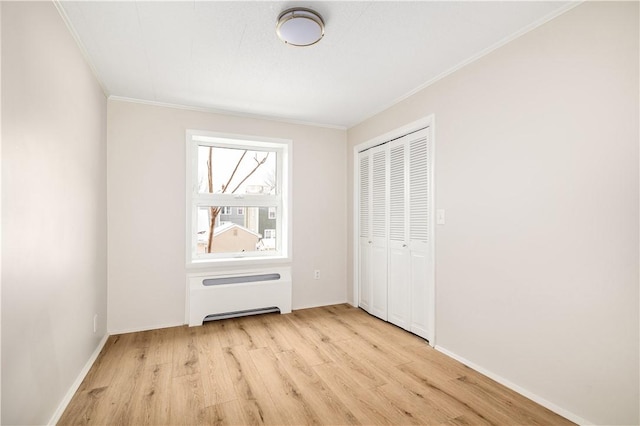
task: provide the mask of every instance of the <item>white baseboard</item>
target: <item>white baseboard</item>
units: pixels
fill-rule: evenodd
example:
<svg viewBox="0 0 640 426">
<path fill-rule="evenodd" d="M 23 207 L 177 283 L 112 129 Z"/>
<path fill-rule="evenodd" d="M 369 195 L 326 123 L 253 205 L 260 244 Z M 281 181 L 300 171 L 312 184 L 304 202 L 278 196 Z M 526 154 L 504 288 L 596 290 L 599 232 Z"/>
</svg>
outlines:
<svg viewBox="0 0 640 426">
<path fill-rule="evenodd" d="M 579 425 L 592 425 L 595 423 L 582 418 L 567 410 L 521 387 L 498 375 L 440 346 L 436 345 L 435 349 L 444 354 L 456 360 L 478 372 L 533 401 L 542 406 L 567 419 Z"/>
<path fill-rule="evenodd" d="M 107 333 L 101 340 L 89 359 L 68 391 L 51 418 L 48 423 L 48 425 L 56 425 L 62 415 L 73 397 L 96 360 L 107 341 L 109 334 Z"/>
</svg>

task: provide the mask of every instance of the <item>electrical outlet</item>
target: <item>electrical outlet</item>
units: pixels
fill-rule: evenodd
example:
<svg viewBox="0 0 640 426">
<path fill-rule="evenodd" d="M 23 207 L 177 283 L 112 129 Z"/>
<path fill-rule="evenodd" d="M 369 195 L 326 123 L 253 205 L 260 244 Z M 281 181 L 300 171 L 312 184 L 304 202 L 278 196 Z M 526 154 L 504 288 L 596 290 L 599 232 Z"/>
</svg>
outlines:
<svg viewBox="0 0 640 426">
<path fill-rule="evenodd" d="M 94 314 L 93 323 L 93 332 L 95 333 L 97 332 L 98 316 L 97 314 Z"/>
<path fill-rule="evenodd" d="M 319 278 L 320 280 L 320 270 L 314 270 L 314 279 L 318 280 Z"/>
</svg>

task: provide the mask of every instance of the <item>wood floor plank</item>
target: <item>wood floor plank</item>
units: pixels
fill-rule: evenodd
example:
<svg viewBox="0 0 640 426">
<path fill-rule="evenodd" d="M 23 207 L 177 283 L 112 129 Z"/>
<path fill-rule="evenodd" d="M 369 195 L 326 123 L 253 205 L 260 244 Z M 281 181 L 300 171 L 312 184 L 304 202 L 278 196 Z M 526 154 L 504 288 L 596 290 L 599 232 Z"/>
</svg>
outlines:
<svg viewBox="0 0 640 426">
<path fill-rule="evenodd" d="M 320 348 L 325 348 L 327 343 L 331 342 L 331 338 L 322 331 L 313 326 L 313 322 L 302 320 L 301 322 L 299 317 L 289 314 L 290 324 L 290 328 L 294 328 L 298 331 L 296 334 L 304 336 L 305 341 L 312 341 L 318 343 Z M 288 332 L 283 329 L 283 333 L 286 334 Z M 294 332 L 291 329 L 288 333 Z M 290 349 L 295 349 L 292 345 Z"/>
<path fill-rule="evenodd" d="M 360 424 L 393 425 L 403 424 L 480 425 L 492 424 L 563 425 L 572 423 L 428 346 L 425 341 L 347 304 L 302 310 L 285 315 L 273 314 L 208 322 L 200 327 L 180 327 L 111 336 L 62 416 L 58 424 L 99 425 L 212 425 L 237 425 Z"/>
<path fill-rule="evenodd" d="M 447 413 L 451 420 L 460 419 L 457 421 L 469 421 L 473 424 L 491 424 L 495 422 L 501 423 L 505 420 L 492 416 L 486 417 L 487 413 L 470 405 L 463 399 L 458 398 L 455 392 L 451 391 L 453 379 L 439 374 L 433 374 L 438 371 L 417 361 L 407 363 L 394 367 L 404 374 L 399 381 L 404 387 L 414 388 L 418 383 L 422 390 L 421 395 L 429 400 L 430 404 L 435 405 L 438 409 Z"/>
<path fill-rule="evenodd" d="M 130 345 L 139 348 L 148 348 L 151 343 L 151 339 L 154 333 L 154 330 L 149 330 L 133 333 L 129 333 L 131 340 Z"/>
<path fill-rule="evenodd" d="M 217 335 L 214 333 L 202 333 L 197 336 L 197 342 L 199 363 L 204 394 L 204 406 L 206 407 L 234 400 L 237 398 L 236 392 L 230 372 L 225 363 L 225 357 Z"/>
<path fill-rule="evenodd" d="M 170 401 L 170 407 L 168 424 L 173 425 L 192 425 L 199 424 L 200 419 L 200 415 L 204 408 L 204 403 L 203 392 L 199 373 L 190 375 L 183 375 L 172 378 L 172 383 L 173 395 Z"/>
<path fill-rule="evenodd" d="M 90 391 L 93 389 L 109 386 L 115 374 L 118 370 L 119 364 L 127 346 L 129 340 L 126 335 L 117 335 L 115 336 L 110 336 L 104 346 L 96 361 L 79 387 L 78 392 Z"/>
<path fill-rule="evenodd" d="M 329 390 L 328 386 L 323 381 L 295 350 L 277 353 L 276 357 L 288 375 L 297 385 L 303 399 L 307 401 L 314 411 L 322 419 L 322 423 L 337 424 L 358 424 L 360 423 L 347 406 Z"/>
<path fill-rule="evenodd" d="M 424 384 L 432 384 L 445 383 L 473 373 L 473 370 L 456 361 L 454 365 L 449 366 L 448 363 L 434 362 L 426 356 L 422 358 L 416 357 L 410 362 L 396 366 L 397 369 L 401 371 L 406 375 Z M 428 354 L 439 353 L 431 348 L 426 348 L 423 354 Z"/>
<path fill-rule="evenodd" d="M 140 424 L 161 425 L 166 424 L 170 418 L 170 409 L 172 397 L 171 389 L 172 387 L 172 367 L 171 363 L 158 364 L 148 365 L 144 371 L 140 381 L 140 386 L 131 394 L 131 424 Z"/>
<path fill-rule="evenodd" d="M 147 360 L 149 365 L 172 363 L 173 359 L 173 343 L 177 327 L 170 328 L 151 330 L 149 338 L 149 343 L 147 355 Z"/>
<path fill-rule="evenodd" d="M 246 344 L 247 349 L 252 350 L 252 349 L 268 347 L 271 339 L 269 335 L 266 331 L 258 316 L 250 316 L 240 319 L 238 327 L 239 331 L 245 335 L 247 339 Z"/>
<path fill-rule="evenodd" d="M 395 424 L 403 424 L 401 416 L 396 416 L 391 413 L 391 407 L 371 389 L 362 386 L 346 371 L 337 363 L 332 362 L 314 366 L 313 369 L 335 395 L 338 398 L 346 404 L 357 419 L 363 424 L 374 424 L 378 425 Z"/>
<path fill-rule="evenodd" d="M 222 345 L 222 340 L 224 337 L 225 330 L 222 329 L 222 326 L 227 322 L 223 321 L 208 321 L 203 323 L 203 325 L 198 327 L 193 327 L 194 330 L 197 330 L 197 337 L 200 338 L 205 336 L 209 339 L 211 347 L 212 346 L 222 347 L 230 345 Z"/>
<path fill-rule="evenodd" d="M 228 320 L 223 320 L 211 321 L 205 324 L 210 328 L 215 328 L 219 337 L 221 347 L 225 348 L 229 347 L 238 346 L 242 344 L 242 342 L 236 334 L 235 328 L 232 326 L 233 319 Z"/>
<path fill-rule="evenodd" d="M 305 342 L 312 344 L 316 347 L 329 358 L 331 362 L 336 362 L 344 365 L 347 370 L 356 377 L 358 383 L 366 387 L 375 387 L 387 383 L 384 379 L 363 364 L 358 358 L 353 356 L 338 346 L 332 343 L 332 339 L 323 332 L 313 327 L 309 327 L 312 322 L 307 315 L 304 315 L 305 320 L 297 321 L 298 316 L 289 317 L 294 327 L 297 328 L 299 335 L 304 336 Z"/>
<path fill-rule="evenodd" d="M 404 415 L 405 422 L 411 424 L 440 424 L 448 421 L 452 418 L 446 413 L 432 403 L 429 399 L 425 397 L 422 391 L 414 391 L 409 393 L 405 387 L 395 382 L 390 382 L 373 390 L 382 398 L 386 400 L 393 408 Z"/>
<path fill-rule="evenodd" d="M 459 362 L 449 357 L 429 346 L 425 344 L 421 346 L 406 346 L 402 347 L 402 354 L 412 361 L 417 363 L 430 372 L 431 377 L 439 376 L 444 380 L 449 380 L 453 378 L 458 378 L 470 374 L 473 370 Z"/>
<path fill-rule="evenodd" d="M 346 351 L 336 342 L 330 342 L 316 341 L 316 344 L 320 345 L 326 353 L 328 353 L 334 362 L 341 364 L 348 373 L 353 376 L 356 381 L 362 386 L 369 388 L 373 388 L 387 383 L 384 377 L 373 369 L 357 356 Z"/>
<path fill-rule="evenodd" d="M 107 388 L 106 386 L 83 391 L 78 391 L 74 397 L 74 404 L 69 406 L 62 415 L 58 423 L 60 424 L 87 425 L 96 424 L 96 412 L 102 405 L 101 399 L 104 395 Z"/>
<path fill-rule="evenodd" d="M 244 418 L 251 424 L 285 424 L 284 418 L 275 405 L 268 390 L 249 355 L 248 351 L 242 346 L 224 348 L 225 363 L 230 371 L 236 393 L 243 412 Z"/>
<path fill-rule="evenodd" d="M 450 420 L 445 424 L 449 426 L 459 426 L 480 425 L 491 425 L 494 424 L 484 419 L 476 418 L 470 418 L 471 416 L 465 414 Z"/>
<path fill-rule="evenodd" d="M 382 339 L 388 341 L 390 340 L 396 342 L 396 347 L 415 346 L 421 347 L 427 344 L 425 340 L 411 333 L 407 332 L 396 326 L 390 323 L 382 321 L 375 317 L 364 312 L 363 315 L 359 315 L 355 317 L 355 321 L 362 327 L 367 330 L 373 335 L 378 336 Z"/>
<path fill-rule="evenodd" d="M 173 350 L 172 356 L 173 366 L 173 377 L 187 376 L 199 373 L 199 362 L 196 338 L 197 339 L 198 330 L 184 326 L 185 327 L 178 327 L 174 329 Z"/>
<path fill-rule="evenodd" d="M 425 365 L 412 362 L 393 365 L 387 361 L 385 356 L 382 352 L 363 346 L 354 345 L 354 341 L 343 341 L 333 343 L 340 346 L 346 351 L 355 354 L 373 370 L 392 385 L 384 388 L 387 392 L 382 394 L 389 397 L 393 397 L 398 394 L 397 386 L 402 388 L 407 400 L 424 405 L 424 411 L 430 413 L 428 421 L 439 423 L 459 416 L 465 413 L 465 407 L 459 404 L 457 400 L 451 400 L 440 392 L 440 388 L 432 384 L 434 378 L 429 376 L 431 369 L 420 369 Z M 414 377 L 411 373 L 416 366 L 421 373 L 420 377 Z M 396 401 L 392 398 L 388 402 L 398 405 Z M 440 378 L 448 382 L 452 378 Z M 429 377 L 428 381 L 425 377 Z"/>
<path fill-rule="evenodd" d="M 374 337 L 360 334 L 355 338 L 336 341 L 334 344 L 345 349 L 350 353 L 354 353 L 353 348 L 358 348 L 357 352 L 365 354 L 379 363 L 383 363 L 387 365 L 398 365 L 409 362 L 410 358 L 407 357 L 383 340 L 380 340 Z"/>
<path fill-rule="evenodd" d="M 117 418 L 122 418 L 122 409 L 118 406 L 127 402 L 122 399 L 122 389 L 115 387 L 109 387 L 97 388 L 88 392 L 84 392 L 75 395 L 73 401 L 78 401 L 74 403 L 75 410 L 68 407 L 58 423 L 63 425 L 67 424 L 74 425 L 82 424 L 93 425 L 98 425 L 111 424 L 115 423 Z M 72 418 L 66 418 L 67 411 L 75 412 Z M 94 404 L 82 405 L 87 401 L 94 402 Z M 87 396 L 95 397 L 94 401 L 89 400 Z M 81 412 L 81 416 L 76 415 Z"/>
<path fill-rule="evenodd" d="M 139 378 L 142 374 L 143 370 L 147 363 L 147 358 L 148 348 L 144 347 L 134 346 L 131 341 L 127 345 L 121 348 L 122 354 L 119 360 L 119 362 L 111 380 L 111 384 L 119 384 L 128 381 L 132 378 Z"/>
<path fill-rule="evenodd" d="M 267 345 L 273 352 L 280 352 L 294 349 L 292 344 L 283 334 L 284 330 L 286 333 L 287 323 L 286 318 L 290 315 L 267 314 L 256 317 L 258 320 L 258 324 L 261 325 L 266 335 Z"/>
<path fill-rule="evenodd" d="M 404 366 L 407 363 L 393 364 L 385 352 L 363 345 L 358 341 L 352 339 L 331 343 L 341 348 L 347 353 L 354 354 L 369 369 L 385 379 L 387 384 L 377 387 L 379 394 L 387 398 L 388 402 L 401 411 L 407 412 L 408 420 L 412 422 L 417 419 L 419 421 L 427 421 L 431 424 L 447 421 L 451 418 L 461 415 L 463 411 L 457 409 L 458 407 L 450 405 L 442 405 L 433 400 L 428 388 L 421 388 L 417 382 L 413 380 L 395 366 Z M 423 406 L 419 413 L 415 412 L 415 406 Z M 397 396 L 404 395 L 403 399 Z"/>
<path fill-rule="evenodd" d="M 554 413 L 519 394 L 472 370 L 470 374 L 451 381 L 454 385 L 452 392 L 464 395 L 472 402 L 479 407 L 489 409 L 512 422 L 520 424 L 539 425 L 547 425 L 552 423 L 556 425 L 568 425 L 573 423 L 561 418 Z"/>
<path fill-rule="evenodd" d="M 354 337 L 352 332 L 346 327 L 343 324 L 330 321 L 326 313 L 317 310 L 322 308 L 315 308 L 313 309 L 307 309 L 296 311 L 293 313 L 296 317 L 305 321 L 308 327 L 315 330 L 328 340 L 335 341 L 349 339 Z"/>
<path fill-rule="evenodd" d="M 302 356 L 309 365 L 318 365 L 324 363 L 331 362 L 332 360 L 328 353 L 313 339 L 309 338 L 309 335 L 312 331 L 303 327 L 298 327 L 291 323 L 291 326 L 283 329 L 282 332 L 286 339 L 290 341 L 300 342 L 295 345 L 295 352 Z"/>
<path fill-rule="evenodd" d="M 221 343 L 222 347 L 244 346 L 252 349 L 258 347 L 258 346 L 251 335 L 247 333 L 245 326 L 246 318 L 235 318 L 221 321 L 212 321 L 219 329 Z"/>
<path fill-rule="evenodd" d="M 244 416 L 242 408 L 238 400 L 233 400 L 206 407 L 204 408 L 200 415 L 198 424 L 202 424 L 216 426 L 229 426 L 244 425 L 248 423 Z"/>
<path fill-rule="evenodd" d="M 264 382 L 269 383 L 268 390 L 271 396 L 272 400 L 277 401 L 279 411 L 285 418 L 285 423 L 290 424 L 322 424 L 322 420 L 312 407 L 310 401 L 307 400 L 298 386 L 287 373 L 282 365 L 278 360 L 273 352 L 268 349 L 257 349 L 250 352 L 251 358 Z"/>
<path fill-rule="evenodd" d="M 133 404 L 134 396 L 143 386 L 142 382 L 146 361 L 146 348 L 135 347 L 128 344 L 118 350 L 121 354 L 118 366 L 112 377 L 111 384 L 99 393 L 99 403 L 88 407 L 82 407 L 79 401 L 77 410 L 84 410 L 86 414 L 82 417 L 92 419 L 85 424 L 133 424 L 133 418 L 136 414 Z M 96 392 L 100 388 L 94 388 L 89 394 Z M 123 336 L 130 342 L 131 335 Z M 60 424 L 78 424 L 73 422 Z"/>
</svg>

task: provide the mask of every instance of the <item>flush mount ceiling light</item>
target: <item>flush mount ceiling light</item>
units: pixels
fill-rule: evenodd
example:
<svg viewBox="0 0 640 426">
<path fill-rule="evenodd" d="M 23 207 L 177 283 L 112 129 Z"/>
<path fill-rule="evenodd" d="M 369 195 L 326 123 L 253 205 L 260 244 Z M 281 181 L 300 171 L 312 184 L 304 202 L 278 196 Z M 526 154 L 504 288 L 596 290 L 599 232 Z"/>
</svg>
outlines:
<svg viewBox="0 0 640 426">
<path fill-rule="evenodd" d="M 324 35 L 324 22 L 321 16 L 313 10 L 305 8 L 292 8 L 286 10 L 279 15 L 276 26 L 276 32 L 279 38 L 287 44 L 300 47 L 309 46 L 314 44 L 321 40 Z"/>
</svg>

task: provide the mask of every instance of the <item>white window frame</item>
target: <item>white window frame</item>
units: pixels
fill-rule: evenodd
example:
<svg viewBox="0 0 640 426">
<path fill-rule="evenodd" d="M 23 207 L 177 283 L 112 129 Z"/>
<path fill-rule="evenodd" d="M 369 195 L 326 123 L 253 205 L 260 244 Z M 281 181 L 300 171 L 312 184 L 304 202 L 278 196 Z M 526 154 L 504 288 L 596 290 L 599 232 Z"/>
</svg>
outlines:
<svg viewBox="0 0 640 426">
<path fill-rule="evenodd" d="M 268 219 L 271 220 L 276 219 L 277 217 L 277 209 L 271 207 L 269 208 L 268 209 Z"/>
<path fill-rule="evenodd" d="M 186 137 L 186 256 L 187 267 L 222 263 L 243 264 L 291 262 L 291 230 L 291 202 L 290 191 L 292 183 L 291 175 L 292 165 L 291 156 L 292 140 L 220 133 L 196 130 L 186 130 Z M 277 241 L 275 251 L 236 253 L 215 253 L 197 254 L 197 237 L 193 230 L 197 228 L 197 216 L 198 208 L 207 206 L 236 207 L 274 207 L 280 216 L 276 224 L 276 235 L 280 236 Z M 198 192 L 198 146 L 213 146 L 225 148 L 260 150 L 275 152 L 277 157 L 276 164 L 277 187 L 275 195 L 253 194 L 211 194 Z"/>
<path fill-rule="evenodd" d="M 245 208 L 243 207 L 236 207 L 236 212 L 238 216 L 244 216 L 245 214 Z"/>
<path fill-rule="evenodd" d="M 220 213 L 221 217 L 223 215 L 227 216 L 232 214 L 232 208 L 228 206 L 223 206 L 221 210 L 220 209 Z"/>
<path fill-rule="evenodd" d="M 277 234 L 275 229 L 265 229 L 264 232 L 264 238 L 275 238 Z M 268 233 L 272 236 L 267 236 L 267 234 Z"/>
</svg>

